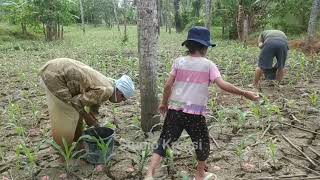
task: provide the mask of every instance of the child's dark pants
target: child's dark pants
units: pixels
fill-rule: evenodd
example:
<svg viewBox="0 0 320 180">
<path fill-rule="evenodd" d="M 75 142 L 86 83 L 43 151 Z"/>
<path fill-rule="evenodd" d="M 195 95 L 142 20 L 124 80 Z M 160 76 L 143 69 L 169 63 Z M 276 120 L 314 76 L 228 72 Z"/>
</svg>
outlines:
<svg viewBox="0 0 320 180">
<path fill-rule="evenodd" d="M 172 110 L 168 110 L 160 137 L 158 141 L 158 145 L 154 152 L 165 158 L 166 149 L 171 147 L 172 142 L 176 142 L 181 135 L 184 128 L 190 137 L 193 143 L 198 161 L 204 161 L 208 158 L 210 150 L 209 138 L 208 129 L 206 123 L 205 117 L 201 115 L 188 114 L 181 111 Z"/>
</svg>

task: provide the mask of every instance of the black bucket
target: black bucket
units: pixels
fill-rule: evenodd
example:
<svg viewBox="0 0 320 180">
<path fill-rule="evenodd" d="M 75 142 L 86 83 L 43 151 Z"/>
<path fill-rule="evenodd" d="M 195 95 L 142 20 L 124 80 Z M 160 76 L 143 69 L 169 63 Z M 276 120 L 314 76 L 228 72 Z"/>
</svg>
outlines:
<svg viewBox="0 0 320 180">
<path fill-rule="evenodd" d="M 277 68 L 273 67 L 272 69 L 264 69 L 263 72 L 264 70 L 264 75 L 266 80 L 276 80 L 276 76 Z"/>
<path fill-rule="evenodd" d="M 106 159 L 104 159 L 104 155 L 100 148 L 99 147 L 97 141 L 93 139 L 85 139 L 84 142 L 84 146 L 86 150 L 87 156 L 86 154 L 86 159 L 89 163 L 94 164 L 103 164 L 110 160 L 113 151 L 114 143 L 114 130 L 111 129 L 106 127 L 99 127 L 97 128 L 92 128 L 88 129 L 83 132 L 83 135 L 89 135 L 94 137 L 98 139 L 98 140 L 102 139 L 104 143 L 109 145 L 108 146 L 107 151 L 105 155 Z"/>
</svg>

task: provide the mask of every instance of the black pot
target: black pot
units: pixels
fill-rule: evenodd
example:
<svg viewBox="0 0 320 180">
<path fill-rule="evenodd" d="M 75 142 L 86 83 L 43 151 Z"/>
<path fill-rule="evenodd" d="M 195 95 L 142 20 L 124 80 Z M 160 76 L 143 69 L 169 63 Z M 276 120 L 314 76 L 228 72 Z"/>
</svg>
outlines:
<svg viewBox="0 0 320 180">
<path fill-rule="evenodd" d="M 83 132 L 83 135 L 89 135 L 95 137 L 99 140 L 99 136 L 103 141 L 105 144 L 109 143 L 108 148 L 108 149 L 105 155 L 106 159 L 104 159 L 104 155 L 102 151 L 100 149 L 97 144 L 97 141 L 90 139 L 85 139 L 84 141 L 84 145 L 87 155 L 86 154 L 86 159 L 89 163 L 94 164 L 103 164 L 110 160 L 113 151 L 114 143 L 114 130 L 106 127 L 99 127 L 97 128 L 92 128 L 88 129 Z"/>
</svg>

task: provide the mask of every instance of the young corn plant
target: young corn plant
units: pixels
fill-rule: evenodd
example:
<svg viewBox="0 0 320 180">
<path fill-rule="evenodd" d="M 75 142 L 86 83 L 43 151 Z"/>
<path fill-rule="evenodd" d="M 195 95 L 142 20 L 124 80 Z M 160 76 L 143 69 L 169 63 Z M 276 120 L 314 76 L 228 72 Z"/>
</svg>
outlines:
<svg viewBox="0 0 320 180">
<path fill-rule="evenodd" d="M 112 139 L 111 138 L 106 142 L 104 142 L 104 141 L 101 137 L 97 138 L 93 136 L 89 136 L 85 137 L 96 142 L 103 160 L 104 165 L 106 166 L 108 162 L 109 158 L 109 157 L 106 156 L 109 154 L 109 149 L 110 151 L 109 146 L 110 144 Z"/>
<path fill-rule="evenodd" d="M 114 130 L 115 128 L 116 130 L 116 125 L 112 124 L 114 123 L 108 122 L 104 125 L 104 127 L 109 128 Z"/>
<path fill-rule="evenodd" d="M 247 121 L 247 112 L 244 112 L 239 110 L 234 112 L 236 112 L 236 118 L 237 120 L 236 125 L 233 129 L 232 132 L 234 133 L 238 133 L 240 129 L 241 130 L 243 128 Z"/>
<path fill-rule="evenodd" d="M 250 111 L 251 113 L 254 117 L 257 122 L 261 122 L 260 121 L 263 115 L 262 109 L 260 105 L 252 103 L 250 107 Z"/>
<path fill-rule="evenodd" d="M 22 137 L 25 138 L 25 128 L 21 126 L 19 126 L 14 123 L 7 123 L 7 124 L 6 128 L 10 128 L 15 130 L 15 132 L 17 135 Z"/>
<path fill-rule="evenodd" d="M 84 135 L 80 137 L 77 142 L 73 142 L 70 146 L 65 139 L 66 138 L 62 138 L 63 146 L 64 147 L 59 146 L 56 142 L 52 141 L 47 142 L 64 158 L 65 164 L 65 169 L 67 173 L 70 173 L 71 171 L 71 164 L 70 164 L 72 159 L 78 157 L 76 158 L 80 158 L 84 156 L 84 155 L 77 157 L 80 153 L 84 152 L 84 149 L 79 151 L 76 151 L 76 148 L 79 142 L 84 139 L 89 139 L 92 137 L 88 135 Z"/>
<path fill-rule="evenodd" d="M 239 145 L 235 148 L 235 153 L 238 158 L 238 161 L 241 168 L 241 163 L 242 163 L 244 159 L 245 146 L 245 142 L 246 141 L 242 140 Z"/>
<path fill-rule="evenodd" d="M 168 148 L 167 147 L 165 154 L 166 159 L 165 162 L 167 169 L 167 171 L 169 175 L 172 174 L 173 174 L 172 171 L 174 168 L 174 162 L 173 158 L 174 158 L 172 149 Z"/>
<path fill-rule="evenodd" d="M 21 109 L 19 105 L 14 103 L 11 101 L 9 101 L 9 103 L 7 111 L 8 115 L 8 119 L 10 123 L 14 123 L 16 124 L 20 121 L 22 114 L 22 113 Z"/>
<path fill-rule="evenodd" d="M 220 134 L 222 134 L 223 129 L 225 126 L 227 118 L 227 114 L 226 116 L 227 109 L 223 108 L 221 109 L 216 112 L 216 116 L 215 118 L 217 121 L 219 125 L 220 129 Z"/>
<path fill-rule="evenodd" d="M 35 158 L 35 156 L 33 152 L 24 144 L 19 144 L 16 148 L 16 152 L 15 152 L 18 159 L 20 159 L 21 156 L 23 156 L 23 158 L 22 160 L 18 160 L 16 166 L 18 167 L 22 165 L 28 171 L 31 177 L 32 176 L 34 175 L 34 171 L 36 167 Z M 24 160 L 25 159 L 27 160 Z"/>
<path fill-rule="evenodd" d="M 147 143 L 144 147 L 145 148 L 141 150 L 139 157 L 139 162 L 138 160 L 139 166 L 138 172 L 141 178 L 142 176 L 143 178 L 143 170 L 146 164 L 148 159 L 151 154 L 151 149 Z"/>
<path fill-rule="evenodd" d="M 276 167 L 276 160 L 277 150 L 277 146 L 275 142 L 274 141 L 270 141 L 268 144 L 268 153 L 270 157 L 272 160 L 273 166 Z"/>
<path fill-rule="evenodd" d="M 316 90 L 313 90 L 308 96 L 310 104 L 312 105 L 310 106 L 317 107 L 319 103 L 319 96 Z"/>
<path fill-rule="evenodd" d="M 39 114 L 40 112 L 38 107 L 37 104 L 30 100 L 29 101 L 29 102 L 32 114 L 32 118 L 36 123 L 34 124 L 38 124 L 39 120 L 38 121 Z"/>
</svg>

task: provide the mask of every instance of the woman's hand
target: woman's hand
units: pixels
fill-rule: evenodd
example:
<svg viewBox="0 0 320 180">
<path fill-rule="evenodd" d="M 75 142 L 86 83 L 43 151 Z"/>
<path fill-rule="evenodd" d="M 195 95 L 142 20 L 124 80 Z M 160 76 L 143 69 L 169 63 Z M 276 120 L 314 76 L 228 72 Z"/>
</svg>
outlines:
<svg viewBox="0 0 320 180">
<path fill-rule="evenodd" d="M 162 115 L 166 115 L 165 114 L 168 110 L 168 105 L 166 104 L 160 104 L 159 109 L 159 110 Z"/>
<path fill-rule="evenodd" d="M 91 113 L 85 113 L 84 112 L 83 117 L 87 125 L 90 126 L 99 127 L 98 121 L 97 120 L 93 114 Z"/>
<path fill-rule="evenodd" d="M 243 94 L 243 96 L 250 100 L 254 101 L 258 101 L 259 99 L 259 95 L 256 94 L 256 93 L 249 91 L 244 91 Z"/>
</svg>

